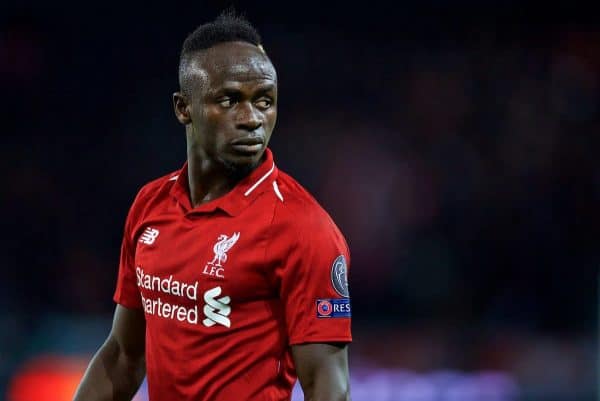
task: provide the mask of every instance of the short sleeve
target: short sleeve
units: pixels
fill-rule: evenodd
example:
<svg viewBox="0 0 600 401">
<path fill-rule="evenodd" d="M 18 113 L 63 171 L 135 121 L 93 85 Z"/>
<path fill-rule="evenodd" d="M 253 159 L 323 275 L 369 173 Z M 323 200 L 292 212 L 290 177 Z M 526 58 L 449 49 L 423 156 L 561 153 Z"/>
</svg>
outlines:
<svg viewBox="0 0 600 401">
<path fill-rule="evenodd" d="M 320 342 L 351 342 L 351 310 L 348 283 L 349 252 L 344 238 L 328 215 L 314 217 L 295 219 L 288 227 L 288 232 L 280 237 L 287 238 L 289 247 L 279 271 L 280 289 L 279 294 L 283 305 L 289 341 L 289 345 Z"/>
<path fill-rule="evenodd" d="M 135 212 L 136 201 L 130 209 L 126 220 L 120 255 L 119 269 L 116 287 L 113 298 L 115 302 L 129 308 L 142 308 L 140 293 L 137 284 L 135 270 L 135 254 L 136 244 L 134 240 Z"/>
</svg>

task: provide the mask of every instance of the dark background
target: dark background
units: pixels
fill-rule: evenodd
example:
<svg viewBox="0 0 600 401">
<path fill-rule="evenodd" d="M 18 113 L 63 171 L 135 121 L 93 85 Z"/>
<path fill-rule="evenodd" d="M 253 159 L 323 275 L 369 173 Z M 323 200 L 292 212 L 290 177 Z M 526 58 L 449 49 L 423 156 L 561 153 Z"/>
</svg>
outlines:
<svg viewBox="0 0 600 401">
<path fill-rule="evenodd" d="M 279 119 L 271 143 L 279 167 L 302 182 L 328 210 L 347 237 L 352 251 L 351 285 L 355 342 L 351 354 L 353 365 L 417 372 L 504 372 L 518 386 L 518 400 L 589 400 L 595 392 L 596 319 L 600 226 L 600 166 L 597 154 L 600 137 L 600 26 L 587 3 L 573 2 L 559 6 L 529 2 L 412 1 L 394 4 L 360 3 L 258 2 L 121 3 L 19 2 L 10 0 L 0 4 L 0 100 L 2 204 L 0 307 L 0 394 L 5 394 L 17 371 L 41 354 L 90 355 L 109 330 L 120 243 L 125 214 L 138 189 L 147 181 L 179 168 L 185 160 L 185 133 L 174 117 L 170 96 L 177 88 L 177 64 L 181 43 L 188 33 L 232 3 L 256 25 L 279 75 Z"/>
</svg>

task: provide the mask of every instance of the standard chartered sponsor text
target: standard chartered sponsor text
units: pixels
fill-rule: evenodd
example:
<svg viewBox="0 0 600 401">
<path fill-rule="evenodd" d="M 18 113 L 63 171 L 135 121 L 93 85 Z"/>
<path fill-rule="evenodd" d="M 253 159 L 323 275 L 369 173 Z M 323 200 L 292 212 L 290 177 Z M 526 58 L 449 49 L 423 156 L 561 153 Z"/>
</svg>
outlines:
<svg viewBox="0 0 600 401">
<path fill-rule="evenodd" d="M 137 285 L 142 289 L 164 293 L 187 298 L 194 301 L 197 301 L 198 285 L 198 281 L 190 284 L 174 280 L 172 274 L 167 278 L 163 278 L 145 273 L 142 268 L 136 266 Z M 191 324 L 198 324 L 198 307 L 195 303 L 193 307 L 186 307 L 182 305 L 173 304 L 166 302 L 159 297 L 151 299 L 141 295 L 142 303 L 146 314 L 152 315 L 156 315 L 163 318 L 176 319 L 180 321 L 186 321 Z"/>
</svg>

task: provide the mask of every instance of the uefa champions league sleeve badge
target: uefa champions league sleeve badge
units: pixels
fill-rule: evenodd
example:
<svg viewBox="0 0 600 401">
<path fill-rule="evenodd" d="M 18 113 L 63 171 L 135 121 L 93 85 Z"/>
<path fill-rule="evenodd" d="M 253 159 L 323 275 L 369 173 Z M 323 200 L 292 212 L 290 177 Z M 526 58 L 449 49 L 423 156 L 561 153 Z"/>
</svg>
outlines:
<svg viewBox="0 0 600 401">
<path fill-rule="evenodd" d="M 341 296 L 345 298 L 349 298 L 349 292 L 347 272 L 347 266 L 346 261 L 344 255 L 339 255 L 334 261 L 331 268 L 331 282 L 333 287 L 337 293 Z"/>
</svg>

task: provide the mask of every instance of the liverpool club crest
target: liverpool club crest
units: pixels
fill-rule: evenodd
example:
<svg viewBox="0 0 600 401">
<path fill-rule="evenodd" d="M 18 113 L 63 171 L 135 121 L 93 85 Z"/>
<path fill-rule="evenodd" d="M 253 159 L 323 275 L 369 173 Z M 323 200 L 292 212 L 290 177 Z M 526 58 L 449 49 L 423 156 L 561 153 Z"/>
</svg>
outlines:
<svg viewBox="0 0 600 401">
<path fill-rule="evenodd" d="M 218 236 L 217 241 L 213 247 L 214 257 L 211 261 L 206 264 L 202 273 L 211 276 L 215 276 L 220 278 L 224 278 L 224 270 L 223 265 L 227 260 L 228 256 L 227 253 L 237 242 L 240 236 L 240 232 L 236 232 L 229 236 L 222 234 Z"/>
</svg>

